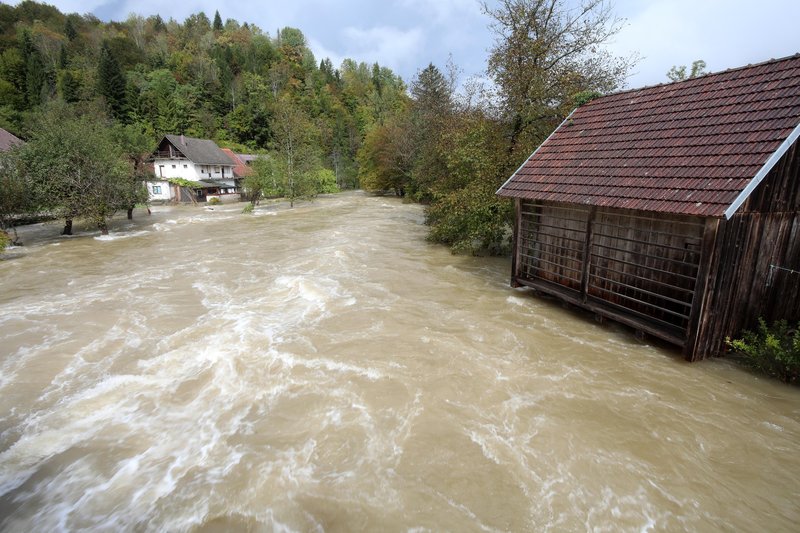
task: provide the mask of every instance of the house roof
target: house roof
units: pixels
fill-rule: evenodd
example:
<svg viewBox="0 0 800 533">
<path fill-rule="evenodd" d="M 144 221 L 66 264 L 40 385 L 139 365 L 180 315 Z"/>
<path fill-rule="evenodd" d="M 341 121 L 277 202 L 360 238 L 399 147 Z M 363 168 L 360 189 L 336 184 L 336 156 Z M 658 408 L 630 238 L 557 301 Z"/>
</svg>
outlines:
<svg viewBox="0 0 800 533">
<path fill-rule="evenodd" d="M 0 151 L 7 151 L 16 145 L 23 144 L 23 141 L 3 128 L 0 128 Z"/>
<path fill-rule="evenodd" d="M 197 164 L 228 166 L 232 166 L 232 163 L 222 150 L 211 140 L 188 137 L 181 135 L 166 135 L 165 138 L 168 141 L 188 159 Z"/>
<path fill-rule="evenodd" d="M 233 172 L 235 177 L 243 177 L 249 175 L 253 173 L 253 169 L 246 165 L 245 161 L 242 159 L 242 155 L 234 153 L 231 149 L 223 148 L 222 150 L 233 164 L 234 165 Z"/>
<path fill-rule="evenodd" d="M 703 216 L 731 216 L 772 167 L 800 135 L 800 59 L 798 55 L 677 82 L 617 93 L 596 99 L 575 110 L 545 141 L 498 191 L 499 196 Z"/>
</svg>

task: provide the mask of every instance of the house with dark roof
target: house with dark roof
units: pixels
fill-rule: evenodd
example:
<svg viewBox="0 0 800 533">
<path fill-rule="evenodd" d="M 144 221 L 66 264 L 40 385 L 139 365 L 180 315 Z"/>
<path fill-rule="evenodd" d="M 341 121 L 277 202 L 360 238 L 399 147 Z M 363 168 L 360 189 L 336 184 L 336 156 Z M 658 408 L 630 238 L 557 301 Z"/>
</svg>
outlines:
<svg viewBox="0 0 800 533">
<path fill-rule="evenodd" d="M 18 145 L 23 144 L 23 141 L 11 133 L 4 129 L 0 127 L 0 152 L 10 151 L 13 147 Z"/>
<path fill-rule="evenodd" d="M 181 135 L 166 135 L 159 143 L 151 158 L 153 163 L 155 177 L 146 184 L 152 200 L 177 201 L 204 201 L 216 197 L 222 200 L 238 200 L 240 188 L 234 169 L 235 164 L 218 145 L 211 140 L 188 137 Z"/>
<path fill-rule="evenodd" d="M 496 193 L 514 200 L 516 209 L 511 285 L 526 286 L 678 345 L 690 361 L 724 352 L 724 339 L 756 325 L 757 318 L 800 320 L 800 81 L 800 54 L 674 83 L 621 92 L 598 98 L 574 110 Z"/>
</svg>

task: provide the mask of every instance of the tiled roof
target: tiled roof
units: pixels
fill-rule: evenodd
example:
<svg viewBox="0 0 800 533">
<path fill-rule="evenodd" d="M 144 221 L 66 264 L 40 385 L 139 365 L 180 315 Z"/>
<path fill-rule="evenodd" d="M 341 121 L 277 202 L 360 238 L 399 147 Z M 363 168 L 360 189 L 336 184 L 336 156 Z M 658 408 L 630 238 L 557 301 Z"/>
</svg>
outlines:
<svg viewBox="0 0 800 533">
<path fill-rule="evenodd" d="M 23 143 L 23 141 L 3 128 L 0 128 L 0 151 L 6 151 L 10 150 L 13 146 L 18 145 Z"/>
<path fill-rule="evenodd" d="M 221 149 L 234 165 L 233 171 L 235 177 L 244 177 L 249 175 L 253 173 L 253 169 L 247 166 L 243 160 L 240 154 L 235 154 L 232 150 L 225 148 Z"/>
<path fill-rule="evenodd" d="M 177 149 L 195 164 L 232 166 L 232 162 L 218 146 L 215 142 L 211 140 L 188 137 L 181 135 L 166 135 L 165 138 Z"/>
<path fill-rule="evenodd" d="M 499 196 L 706 216 L 721 216 L 730 208 L 735 209 L 750 189 L 745 190 L 752 179 L 762 180 L 767 162 L 774 164 L 778 158 L 800 134 L 800 59 L 798 55 L 678 82 L 617 93 L 597 99 L 575 110 L 533 154 L 498 192 Z"/>
</svg>

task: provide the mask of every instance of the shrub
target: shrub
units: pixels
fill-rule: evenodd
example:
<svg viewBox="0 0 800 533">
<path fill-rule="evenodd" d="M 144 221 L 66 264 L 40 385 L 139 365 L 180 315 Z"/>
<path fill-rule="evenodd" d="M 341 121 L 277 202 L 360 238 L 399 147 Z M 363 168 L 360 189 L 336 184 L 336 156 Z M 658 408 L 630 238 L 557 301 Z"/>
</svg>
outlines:
<svg viewBox="0 0 800 533">
<path fill-rule="evenodd" d="M 252 214 L 254 211 L 255 207 L 252 203 L 248 203 L 242 210 L 242 214 Z"/>
<path fill-rule="evenodd" d="M 8 233 L 3 230 L 0 230 L 0 251 L 2 251 L 12 243 L 12 240 L 8 234 Z"/>
<path fill-rule="evenodd" d="M 733 340 L 726 338 L 726 344 L 740 355 L 740 361 L 747 366 L 788 383 L 797 383 L 800 376 L 800 324 L 793 328 L 784 320 L 779 320 L 773 323 L 771 327 L 767 325 L 766 321 L 760 318 L 757 332 L 744 331 L 741 338 Z"/>
<path fill-rule="evenodd" d="M 221 200 L 217 197 L 211 197 L 208 201 L 207 203 L 210 205 L 217 205 L 221 204 Z"/>
</svg>

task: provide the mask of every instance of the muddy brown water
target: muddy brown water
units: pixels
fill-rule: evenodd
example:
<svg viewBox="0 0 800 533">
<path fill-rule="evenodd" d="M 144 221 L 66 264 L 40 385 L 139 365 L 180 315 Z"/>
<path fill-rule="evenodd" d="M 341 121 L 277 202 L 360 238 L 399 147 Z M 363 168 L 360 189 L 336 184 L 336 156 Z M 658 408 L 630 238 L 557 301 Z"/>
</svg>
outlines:
<svg viewBox="0 0 800 533">
<path fill-rule="evenodd" d="M 10 249 L 0 263 L 0 529 L 11 531 L 636 531 L 798 531 L 800 511 L 800 390 L 752 375 L 722 360 L 686 364 L 675 351 L 638 341 L 626 328 L 604 325 L 508 285 L 508 261 L 452 256 L 446 249 L 425 243 L 422 207 L 355 193 L 324 198 L 293 208 L 265 205 L 253 216 L 240 215 L 241 206 L 157 208 L 150 217 L 138 212 L 134 221 L 116 220 L 108 238 L 82 227 L 73 238 L 58 237 L 58 224 L 24 227 L 25 247 Z"/>
</svg>

